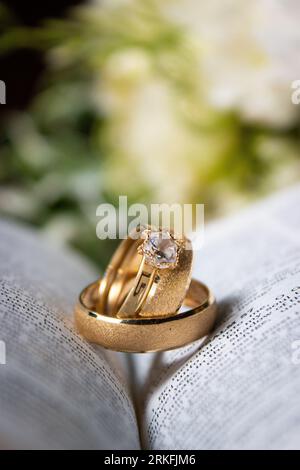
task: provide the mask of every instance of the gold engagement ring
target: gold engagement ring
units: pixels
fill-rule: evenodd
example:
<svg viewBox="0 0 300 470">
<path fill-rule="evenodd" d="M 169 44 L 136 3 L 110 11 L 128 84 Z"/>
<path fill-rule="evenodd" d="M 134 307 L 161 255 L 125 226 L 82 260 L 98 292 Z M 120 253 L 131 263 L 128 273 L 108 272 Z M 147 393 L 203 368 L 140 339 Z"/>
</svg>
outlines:
<svg viewBox="0 0 300 470">
<path fill-rule="evenodd" d="M 82 291 L 75 309 L 75 319 L 78 330 L 87 339 L 110 349 L 127 352 L 147 352 L 173 349 L 187 344 L 208 334 L 214 323 L 216 315 L 216 303 L 212 294 L 204 284 L 191 278 L 193 254 L 191 242 L 185 237 L 178 239 L 169 230 L 137 227 L 118 247 L 109 264 L 102 278 L 90 285 Z M 183 306 L 191 309 L 181 310 Z"/>
</svg>

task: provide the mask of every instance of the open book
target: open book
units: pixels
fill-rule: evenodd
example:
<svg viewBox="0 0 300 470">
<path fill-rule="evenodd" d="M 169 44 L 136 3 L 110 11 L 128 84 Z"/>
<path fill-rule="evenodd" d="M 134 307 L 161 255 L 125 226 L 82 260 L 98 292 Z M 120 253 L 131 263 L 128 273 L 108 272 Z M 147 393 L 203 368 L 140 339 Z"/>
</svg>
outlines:
<svg viewBox="0 0 300 470">
<path fill-rule="evenodd" d="M 255 205 L 241 214 L 207 226 L 204 249 L 196 254 L 193 276 L 208 284 L 216 295 L 219 307 L 218 322 L 210 337 L 183 348 L 163 353 L 125 355 L 109 351 L 88 343 L 73 328 L 73 307 L 80 289 L 99 276 L 84 260 L 66 249 L 53 248 L 41 237 L 29 230 L 7 221 L 0 221 L 0 343 L 2 347 L 2 363 L 0 367 L 0 447 L 5 448 L 173 449 L 300 448 L 300 187 L 296 187 Z"/>
</svg>

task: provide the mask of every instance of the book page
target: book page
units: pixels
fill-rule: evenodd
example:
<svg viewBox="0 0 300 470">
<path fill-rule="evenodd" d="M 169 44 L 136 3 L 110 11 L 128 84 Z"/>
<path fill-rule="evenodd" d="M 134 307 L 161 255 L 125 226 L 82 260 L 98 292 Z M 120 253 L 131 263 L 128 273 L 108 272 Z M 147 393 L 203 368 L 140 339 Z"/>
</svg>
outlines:
<svg viewBox="0 0 300 470">
<path fill-rule="evenodd" d="M 82 288 L 96 278 L 96 274 L 78 257 L 64 249 L 51 249 L 49 244 L 28 230 L 5 221 L 0 221 L 0 340 L 2 355 L 0 363 L 0 448 L 49 448 L 130 449 L 139 447 L 138 428 L 130 394 L 118 355 L 89 344 L 73 330 L 73 307 Z"/>
<path fill-rule="evenodd" d="M 196 254 L 194 276 L 204 281 L 213 289 L 218 301 L 219 319 L 211 337 L 175 351 L 137 358 L 136 365 L 141 370 L 137 373 L 144 396 L 143 430 L 145 447 L 155 449 L 245 449 L 300 448 L 300 206 L 300 186 L 254 206 L 240 215 L 213 224 L 206 230 L 205 245 L 202 251 Z"/>
</svg>

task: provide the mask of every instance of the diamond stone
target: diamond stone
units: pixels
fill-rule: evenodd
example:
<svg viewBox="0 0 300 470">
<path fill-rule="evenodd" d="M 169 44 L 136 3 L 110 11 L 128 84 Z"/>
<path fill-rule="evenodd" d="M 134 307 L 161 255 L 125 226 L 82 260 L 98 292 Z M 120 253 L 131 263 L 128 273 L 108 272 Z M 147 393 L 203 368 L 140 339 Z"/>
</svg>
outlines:
<svg viewBox="0 0 300 470">
<path fill-rule="evenodd" d="M 149 264 L 161 269 L 171 268 L 176 266 L 177 261 L 178 247 L 176 243 L 168 231 L 151 231 L 148 235 L 144 243 L 142 249 L 145 257 L 145 261 Z"/>
</svg>

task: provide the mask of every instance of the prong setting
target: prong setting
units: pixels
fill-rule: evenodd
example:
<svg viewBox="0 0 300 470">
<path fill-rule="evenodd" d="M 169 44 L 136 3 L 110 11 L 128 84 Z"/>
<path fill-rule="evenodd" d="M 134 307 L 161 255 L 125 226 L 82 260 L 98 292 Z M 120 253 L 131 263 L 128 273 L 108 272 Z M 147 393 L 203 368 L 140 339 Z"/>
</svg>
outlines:
<svg viewBox="0 0 300 470">
<path fill-rule="evenodd" d="M 175 269 L 178 263 L 180 251 L 184 246 L 185 241 L 181 239 L 176 239 L 172 233 L 164 229 L 151 229 L 147 228 L 141 232 L 141 237 L 144 241 L 138 246 L 138 253 L 144 256 L 146 263 L 158 269 Z"/>
</svg>

